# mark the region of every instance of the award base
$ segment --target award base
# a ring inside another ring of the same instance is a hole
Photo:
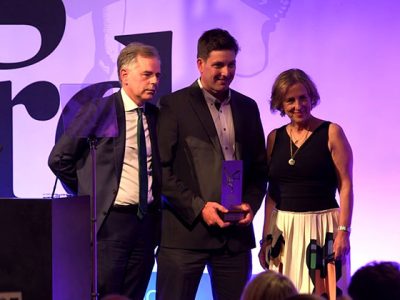
[[[231,210],[230,210],[226,213],[222,213],[221,215],[221,219],[225,222],[237,222],[241,220],[245,217],[245,213],[243,210],[239,209],[233,209]]]

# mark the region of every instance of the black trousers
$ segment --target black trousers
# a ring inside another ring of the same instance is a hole
[[[99,298],[103,297],[108,294],[119,294],[124,295],[133,300],[143,300],[151,274],[154,263],[154,251],[159,239],[160,221],[160,214],[155,212],[150,212],[141,220],[136,216],[137,206],[131,206],[130,207],[112,209],[103,224],[98,233],[98,282]]]
[[[196,295],[199,283],[205,266],[207,267],[211,280],[212,291],[214,299],[223,300],[239,300],[245,285],[251,276],[252,267],[251,250],[237,253],[230,253],[227,249],[207,250],[198,250],[176,249],[160,247],[157,256],[157,294],[156,299],[161,300],[194,300]]]

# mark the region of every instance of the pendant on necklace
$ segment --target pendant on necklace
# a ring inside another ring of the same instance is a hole
[[[294,164],[295,166],[295,160],[292,158],[291,157],[288,161],[289,165],[293,166]]]

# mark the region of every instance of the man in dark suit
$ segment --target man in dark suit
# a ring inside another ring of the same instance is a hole
[[[101,138],[97,140],[97,162],[96,167],[97,193],[98,284],[100,297],[114,293],[128,296],[132,299],[143,299],[154,263],[154,250],[159,241],[160,227],[160,209],[161,171],[156,134],[156,121],[159,110],[149,102],[153,97],[158,87],[160,76],[160,59],[157,50],[150,46],[139,43],[131,43],[123,49],[118,58],[118,73],[122,89],[106,98],[93,100],[81,109],[82,113],[74,119],[75,128],[80,128],[92,123],[100,124],[104,120],[104,112],[99,112],[100,108],[107,112],[115,109],[119,131],[116,137]],[[54,147],[49,158],[49,166],[68,188],[80,195],[91,195],[91,160],[87,139],[74,137],[66,130]],[[140,159],[144,155],[142,171],[139,171]],[[93,122],[89,119],[99,117],[103,118]]]
[[[205,32],[200,38],[198,44],[197,64],[201,77],[190,86],[162,98],[159,119],[159,145],[163,179],[162,192],[165,197],[162,212],[162,234],[161,243],[157,256],[158,269],[157,276],[157,299],[186,300],[194,299],[205,265],[210,274],[214,299],[239,299],[242,291],[251,274],[252,267],[251,250],[255,245],[252,223],[254,215],[259,208],[265,195],[267,167],[264,135],[258,108],[255,101],[229,88],[235,74],[237,53],[239,49],[237,42],[226,30],[214,29]],[[219,214],[227,212],[227,208],[220,204],[221,190],[222,164],[224,160],[243,160],[243,191],[241,208],[244,212],[244,217],[237,223],[223,221]]]

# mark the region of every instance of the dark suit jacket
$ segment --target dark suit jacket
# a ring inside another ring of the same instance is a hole
[[[200,87],[196,82],[191,86],[175,92],[162,98],[160,102],[161,107],[158,125],[159,135],[159,145],[162,168],[163,183],[162,192],[165,197],[162,218],[162,232],[161,245],[167,247],[189,249],[214,249],[223,247],[226,243],[231,251],[241,251],[255,247],[254,235],[252,225],[244,227],[232,226],[226,229],[221,229],[207,226],[201,217],[201,211],[207,201],[220,202],[222,160],[224,160],[218,137],[212,118]],[[257,105],[255,101],[233,90],[231,94],[231,106],[235,130],[236,152],[237,159],[243,160],[243,202],[249,203],[255,213],[259,208],[265,194],[267,175],[266,155],[264,134]]]
[[[113,204],[119,187],[124,157],[126,126],[124,108],[121,93],[118,92],[106,98],[93,100],[82,110],[84,113],[78,115],[74,121],[75,129],[74,133],[67,131],[59,139],[50,154],[48,163],[51,169],[54,173],[71,191],[80,195],[92,195],[92,180],[91,159],[89,146],[86,138],[78,138],[74,137],[77,128],[87,127],[89,123],[93,126],[98,126],[104,118],[104,112],[111,111],[115,107],[116,114],[119,131],[117,137],[109,138],[101,138],[97,141],[96,170],[97,222],[97,229],[100,228],[110,208]],[[158,108],[149,103],[145,103],[145,113],[149,127],[150,136],[152,147],[152,155],[153,183],[152,190],[156,207],[160,205],[161,175],[161,171],[156,134],[156,125],[158,112]],[[103,112],[99,113],[99,106]],[[87,121],[94,118],[97,120]]]

